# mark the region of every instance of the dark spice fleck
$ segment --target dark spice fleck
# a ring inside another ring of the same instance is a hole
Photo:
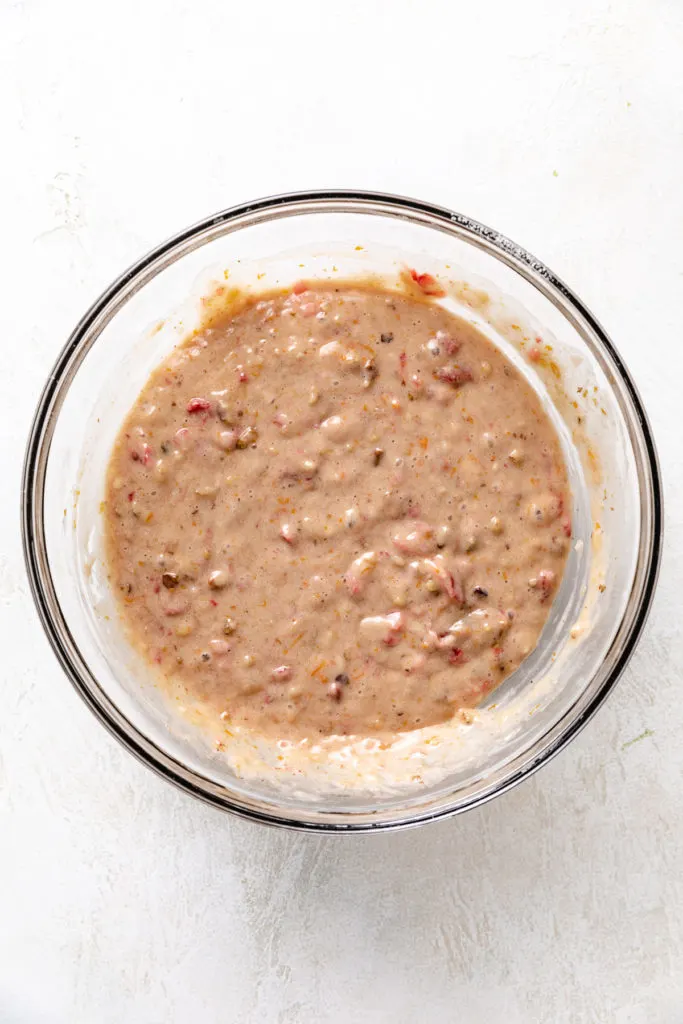
[[[335,676],[335,682],[339,683],[343,685],[348,685],[349,681],[349,676],[345,673],[341,673]]]
[[[380,339],[381,343],[387,344],[392,342],[394,337],[393,332],[381,333]]]
[[[473,593],[478,596],[484,597],[488,597],[488,590],[482,586],[478,585],[473,588]]]
[[[170,447],[168,443],[168,442],[163,441],[160,446],[160,449],[163,454],[168,454],[169,450],[170,452]]]
[[[383,458],[385,453],[383,449],[379,448],[375,448],[373,455],[373,462],[374,466],[378,466],[381,462]]]
[[[203,652],[201,655],[201,659],[204,663],[210,661],[210,654],[207,652]]]
[[[162,583],[165,588],[171,589],[175,588],[178,584],[179,580],[177,574],[172,572],[164,572],[162,575]]]

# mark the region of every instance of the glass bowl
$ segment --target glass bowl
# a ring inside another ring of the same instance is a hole
[[[269,824],[319,832],[363,832],[404,827],[464,811],[512,787],[557,753],[590,719],[615,684],[632,653],[648,612],[656,581],[662,538],[661,486],[653,438],[639,396],[616,349],[589,310],[543,263],[497,232],[449,210],[402,197],[349,191],[295,193],[256,201],[212,216],[158,246],[115,281],[82,318],[62,351],[40,398],[26,452],[22,496],[23,545],[35,603],[54,651],[79,693],[107,728],[141,761],[186,791],[226,810]],[[437,276],[447,294],[438,300],[476,322],[527,375],[554,419],[565,451],[574,493],[572,548],[565,577],[538,648],[477,713],[474,723],[454,729],[451,737],[421,748],[406,737],[400,751],[362,764],[349,755],[317,766],[311,777],[296,778],[263,753],[262,771],[247,770],[227,741],[228,751],[171,704],[124,638],[102,562],[101,501],[109,452],[119,426],[152,369],[200,320],[203,299],[222,287],[259,290],[306,280],[350,279],[372,275],[392,287],[409,266]]]

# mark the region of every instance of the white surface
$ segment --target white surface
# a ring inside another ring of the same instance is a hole
[[[357,2],[130,2],[6,0],[0,5],[2,272],[0,400],[3,411],[0,593],[3,666],[0,725],[0,1023],[8,1024],[162,1024],[446,1022],[674,1024],[683,1020],[683,643],[680,626],[683,539],[680,446],[683,256],[683,8],[677,0],[480,3]],[[84,308],[119,271],[157,241],[209,212],[265,193],[327,185],[379,188],[442,202],[499,228],[543,258],[577,290],[611,332],[639,383],[659,441],[668,499],[668,534],[658,597],[645,637],[617,692],[576,742],[528,783],[475,813],[410,833],[340,840],[283,834],[233,820],[182,795],[141,767],[102,730],[66,682],[42,635],[27,591],[18,536],[19,472],[25,436],[38,391],[66,335]]]

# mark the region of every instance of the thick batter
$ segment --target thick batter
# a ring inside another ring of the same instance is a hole
[[[185,342],[154,372],[124,424],[111,456],[105,509],[110,577],[131,636],[147,658],[225,720],[271,736],[363,735],[421,728],[473,707],[519,665],[536,644],[564,570],[571,534],[569,486],[557,436],[534,391],[502,353],[470,325],[426,301],[361,287],[310,289],[302,283],[288,293],[267,296],[212,322]]]

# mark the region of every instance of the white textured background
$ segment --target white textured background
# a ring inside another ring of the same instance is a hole
[[[1,413],[0,1024],[336,1024],[454,1022],[461,1024],[679,1024],[683,1019],[683,718],[681,407],[683,403],[683,4],[678,0],[457,2],[144,0],[0,0],[0,407]],[[646,635],[617,692],[576,742],[531,781],[477,812],[410,833],[343,840],[281,834],[221,816],[160,782],[114,743],[80,703],[48,651],[29,600],[18,540],[19,467],[31,412],[47,371],[82,310],[117,273],[157,241],[215,209],[264,194],[327,185],[384,189],[444,203],[497,227],[547,261],[594,309],[621,348],[641,388],[660,447],[668,499],[668,529],[660,587]]]

